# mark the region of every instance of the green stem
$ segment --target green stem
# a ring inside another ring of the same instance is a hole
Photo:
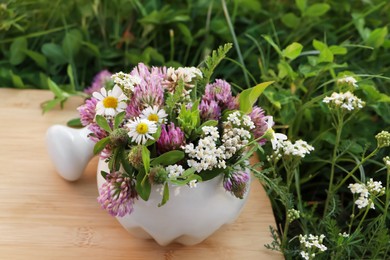
[[[285,251],[286,250],[287,240],[288,236],[287,238],[289,227],[289,221],[287,215],[288,217],[288,211],[286,206],[286,210],[285,217],[286,215],[285,223],[283,231],[283,235],[281,243],[281,251],[282,249],[284,256],[285,254],[284,250]]]
[[[333,196],[333,184],[335,169],[335,167],[337,159],[337,152],[341,137],[342,130],[343,126],[343,116],[338,113],[337,116],[338,122],[335,122],[336,130],[336,139],[335,143],[332,157],[331,170],[330,178],[329,182],[328,193],[325,204],[323,215],[323,217],[325,217],[327,213],[330,201]]]
[[[366,209],[363,216],[358,225],[356,229],[356,231],[360,232],[359,231],[360,227],[362,224],[367,215],[370,208],[370,205],[367,205]]]
[[[225,0],[221,0],[223,10],[229,29],[233,39],[234,45],[236,49],[238,56],[238,58],[243,67],[243,72],[246,83],[249,88],[250,86],[250,84],[243,58],[238,42],[229,14],[226,4]]]
[[[341,182],[334,188],[334,190],[338,190],[354,173],[355,172],[359,169],[359,167],[365,163],[366,161],[372,157],[378,152],[379,148],[377,147],[373,152],[366,157],[362,159],[362,161],[358,164],[349,172],[347,176],[345,176]]]
[[[390,169],[388,169],[387,172],[387,176],[386,191],[385,189],[386,193],[386,198],[384,210],[384,219],[386,222],[387,214],[390,204],[390,190],[389,192],[390,184]]]

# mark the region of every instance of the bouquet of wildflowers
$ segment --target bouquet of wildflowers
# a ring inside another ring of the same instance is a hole
[[[241,199],[247,190],[249,175],[246,163],[254,150],[269,140],[278,138],[272,130],[273,120],[259,107],[253,106],[260,94],[271,82],[266,82],[244,91],[235,97],[232,92],[231,85],[223,79],[210,80],[212,72],[216,66],[224,57],[232,45],[228,44],[221,47],[205,60],[202,68],[190,67],[170,68],[164,67],[148,67],[141,63],[132,69],[130,73],[119,72],[114,74],[104,71],[97,75],[92,86],[85,91],[92,96],[79,108],[81,123],[91,131],[90,138],[96,142],[94,152],[99,154],[108,162],[109,172],[101,172],[106,181],[100,191],[99,202],[112,216],[123,216],[132,212],[134,201],[138,199],[148,200],[153,185],[162,185],[162,199],[160,205],[165,204],[169,198],[169,185],[187,185],[195,189],[199,182],[206,181],[219,176],[226,191]]]

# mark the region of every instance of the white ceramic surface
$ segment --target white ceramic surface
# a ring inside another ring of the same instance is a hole
[[[187,186],[183,186],[179,188],[179,193],[175,195],[177,191],[178,187],[170,186],[170,197],[168,202],[160,208],[158,205],[161,201],[161,191],[157,187],[161,189],[161,185],[152,187],[152,191],[149,200],[145,201],[141,199],[137,200],[134,205],[134,211],[129,215],[116,218],[125,229],[134,236],[141,238],[152,238],[159,244],[164,246],[173,242],[177,242],[186,245],[193,245],[199,243],[211,235],[223,225],[234,221],[239,215],[247,199],[249,189],[243,199],[236,198],[224,189],[222,185],[222,175],[209,181],[198,183],[197,188],[191,188]],[[103,170],[107,172],[108,168],[107,163],[100,159],[98,166],[98,171],[97,175],[98,187],[102,186],[104,179],[100,173]]]
[[[164,206],[158,207],[162,197],[161,190],[157,190],[160,186],[153,186],[149,201],[137,200],[134,205],[134,210],[131,214],[116,218],[124,228],[135,237],[148,239],[153,238],[159,245],[167,245],[173,242],[177,242],[186,245],[193,245],[201,242],[225,224],[233,222],[239,215],[247,199],[248,192],[244,195],[244,199],[238,199],[225,190],[222,185],[222,175],[209,181],[199,183],[195,189],[187,186],[179,187],[170,186],[170,199]],[[48,129],[46,137],[47,150],[59,174],[66,180],[73,181],[79,179],[93,155],[94,143],[87,137],[90,132],[86,128],[80,129],[74,129],[59,125],[54,125]],[[108,172],[108,165],[101,159],[98,164],[97,177],[98,188],[102,186],[104,180],[100,173],[103,170]]]
[[[93,155],[94,142],[87,137],[90,132],[87,128],[76,129],[67,127],[62,125],[53,125],[46,131],[46,144],[49,155],[58,173],[65,179],[69,181],[74,181],[80,178],[83,173],[85,168]]]

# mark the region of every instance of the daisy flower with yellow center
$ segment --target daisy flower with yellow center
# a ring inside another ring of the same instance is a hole
[[[150,139],[154,140],[152,134],[156,133],[158,128],[156,122],[151,121],[146,119],[135,118],[135,119],[130,121],[126,126],[129,130],[128,135],[132,140],[134,142],[138,144],[142,144],[142,145],[146,143],[148,139]]]
[[[128,98],[123,93],[122,89],[118,86],[114,86],[113,90],[108,90],[108,91],[104,88],[101,89],[100,92],[94,92],[93,95],[98,101],[96,105],[96,114],[99,115],[108,116],[112,117],[121,112],[125,110],[127,106],[126,100],[127,102]]]
[[[165,118],[168,116],[165,111],[164,109],[159,109],[159,107],[157,106],[153,106],[153,109],[152,107],[148,107],[141,112],[140,118],[142,119],[146,119],[150,121],[152,121],[156,123],[162,124],[165,122]]]

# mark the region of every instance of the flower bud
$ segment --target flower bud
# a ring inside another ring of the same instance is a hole
[[[109,138],[110,137],[111,144],[115,147],[122,146],[126,146],[128,141],[128,137],[127,132],[125,129],[121,128],[117,129],[116,129],[110,134]]]
[[[149,179],[151,184],[162,184],[166,182],[168,174],[166,170],[161,166],[158,166],[151,168],[149,174]]]
[[[377,139],[377,144],[379,148],[388,147],[390,146],[390,133],[386,131],[383,131],[379,133],[374,137]]]
[[[130,151],[128,155],[128,159],[130,163],[133,167],[137,169],[141,169],[143,167],[142,152],[142,146],[140,145],[136,146],[134,146]]]

